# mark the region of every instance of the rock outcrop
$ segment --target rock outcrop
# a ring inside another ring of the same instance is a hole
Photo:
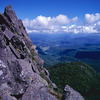
[[[66,85],[65,89],[64,87],[64,92],[62,100],[83,100],[85,99],[81,96],[82,95],[73,89],[68,85]]]
[[[49,78],[49,74],[47,70],[43,68],[43,63],[44,61],[40,58],[36,49],[27,33],[23,24],[21,20],[18,20],[18,19],[15,13],[10,5],[9,5],[7,6],[6,7],[4,13],[0,13],[0,100],[58,100],[54,96],[50,94],[48,86],[49,84],[53,85],[57,90],[57,87],[53,84]],[[47,81],[42,78],[40,74],[44,74]]]

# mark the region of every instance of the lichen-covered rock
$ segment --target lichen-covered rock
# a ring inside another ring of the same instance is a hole
[[[68,85],[66,85],[65,89],[64,87],[64,92],[62,100],[83,100],[85,99],[81,96],[82,95],[73,89]]]
[[[25,94],[25,96],[24,94],[22,100],[58,100],[52,96],[48,91],[47,87],[41,86],[42,87],[38,87],[37,88],[38,84],[37,84],[32,87],[30,87],[26,90],[28,90]],[[31,92],[32,93],[29,92],[30,90]]]
[[[0,88],[0,100],[17,100],[15,97],[11,96],[11,88],[6,84],[8,83],[3,83]]]
[[[49,74],[47,70],[43,68],[43,65],[44,61],[40,58],[36,49],[36,46],[33,45],[31,40],[26,31],[24,26],[23,25],[22,21],[17,19],[17,17],[15,13],[10,5],[7,5],[5,9],[4,14],[2,13],[0,13],[0,100],[2,99],[3,100],[57,100],[54,96],[49,93],[49,87],[47,81],[43,79],[40,75],[42,69],[45,73],[47,73],[48,80],[50,80],[49,78]]]

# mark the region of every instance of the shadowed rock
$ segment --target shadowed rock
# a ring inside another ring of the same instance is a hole
[[[10,26],[10,23],[7,18],[4,14],[0,14],[0,24],[4,24],[4,23],[8,26]]]
[[[18,60],[19,58],[20,60],[20,55],[13,46],[11,43],[9,46],[12,52]]]

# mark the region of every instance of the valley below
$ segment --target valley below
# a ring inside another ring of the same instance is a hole
[[[30,37],[33,42],[37,47],[37,49],[41,58],[45,61],[45,66],[51,66],[57,63],[67,63],[79,61],[84,62],[88,64],[99,73],[100,73],[100,34],[76,34],[70,33],[68,34],[29,34]]]

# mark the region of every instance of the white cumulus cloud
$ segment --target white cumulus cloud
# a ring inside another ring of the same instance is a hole
[[[77,25],[78,19],[78,17],[77,16],[72,18],[72,19],[67,17],[66,15],[61,14],[55,17],[46,17],[41,15],[36,17],[35,19],[31,20],[30,20],[27,18],[23,20],[23,22],[25,26],[28,33],[76,33],[74,34],[81,33],[100,33],[100,13],[95,13],[97,14],[85,14],[85,20],[83,21],[83,25]]]
[[[54,23],[52,24],[59,25],[65,25],[69,23],[70,21],[70,19],[66,16],[61,14],[57,16],[52,18],[51,21]]]
[[[28,33],[37,32],[37,33],[41,32],[46,33],[46,32],[51,33],[56,32],[60,32],[61,26],[63,26],[69,24],[72,20],[72,22],[76,22],[78,19],[79,18],[75,17],[71,19],[70,19],[65,15],[61,14],[55,17],[51,17],[53,18],[49,17],[41,16],[41,15],[32,20],[30,20],[27,18],[23,20],[23,22],[26,28]]]
[[[100,20],[100,13],[95,13],[97,14],[85,14],[85,25],[92,25],[93,24],[99,20]]]

